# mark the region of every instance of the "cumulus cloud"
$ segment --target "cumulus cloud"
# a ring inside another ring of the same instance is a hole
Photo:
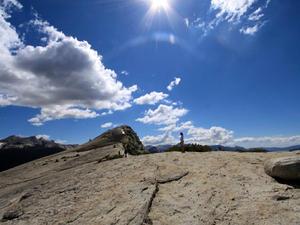
[[[172,91],[175,86],[179,85],[180,81],[181,83],[181,78],[175,77],[173,81],[171,81],[169,85],[167,87],[168,90],[171,91]]]
[[[28,120],[31,123],[36,126],[41,126],[45,122],[53,120],[63,119],[70,118],[81,119],[94,118],[98,116],[99,116],[99,114],[89,109],[85,109],[77,108],[70,106],[65,106],[53,105],[55,106],[48,107],[44,107],[41,109],[41,113],[32,118]]]
[[[191,121],[187,121],[178,125],[174,124],[169,125],[161,128],[159,130],[171,134],[182,132],[186,132],[186,137],[185,139],[186,143],[196,143],[206,145],[222,144],[226,144],[232,141],[233,139],[233,131],[228,130],[224,128],[214,126],[210,128],[205,128],[194,126],[193,122]]]
[[[185,143],[195,143],[203,145],[219,145],[217,144],[228,146],[240,146],[248,148],[261,147],[286,147],[300,144],[300,135],[290,136],[274,136],[252,137],[245,137],[235,138],[233,131],[223,128],[224,127],[213,126],[209,128],[198,127],[194,125],[192,121],[188,121],[178,124],[170,124],[160,128],[158,130],[164,133],[153,136],[145,136],[142,141],[150,145],[171,144],[175,144],[179,142],[178,133],[182,131],[185,135]]]
[[[153,110],[151,109],[147,110],[144,115],[144,117],[136,119],[136,120],[145,124],[167,125],[175,124],[181,117],[187,114],[188,110],[184,108],[177,108],[173,106],[171,106],[160,104],[157,108]]]
[[[114,126],[115,125],[111,122],[108,122],[103,124],[102,123],[101,128],[110,128]]]
[[[193,127],[188,128],[187,134],[190,136],[187,140],[187,142],[194,143],[204,144],[208,145],[221,144],[226,144],[232,140],[233,136],[233,131],[228,130],[224,128],[220,127],[213,126],[213,127],[207,129],[205,128],[197,127],[191,126]]]
[[[144,145],[156,145],[171,144],[175,144],[177,140],[169,133],[165,133],[155,136],[146,136],[141,139]]]
[[[193,121],[188,121],[180,123],[178,122],[182,117],[188,113],[188,110],[184,108],[177,108],[172,105],[165,105],[161,104],[155,109],[150,109],[146,111],[144,117],[135,120],[147,124],[151,124],[161,126],[163,126],[157,129],[163,133],[153,136],[149,135],[142,138],[143,143],[147,145],[175,144],[179,139],[175,136],[180,132],[185,132],[186,136],[186,143],[194,143],[211,145],[216,144],[225,144],[233,141],[233,131],[231,131],[221,127],[214,126],[208,129],[194,126]]]
[[[146,105],[144,104],[154,105],[164,99],[168,97],[168,94],[166,94],[162,92],[156,92],[154,91],[138,98],[134,99],[134,103],[140,105]]]
[[[5,0],[5,1],[0,2],[0,33],[2,34],[0,37],[0,59],[3,60],[8,58],[6,54],[9,54],[11,49],[12,49],[21,45],[21,42],[17,33],[14,27],[6,20],[11,17],[9,13],[12,8],[22,9],[22,5],[16,1],[9,0]]]
[[[7,20],[9,16],[8,12],[11,7],[21,7],[17,1],[6,0],[1,6],[0,11],[0,32],[7,35],[0,35],[0,106],[11,105],[24,106],[36,108],[41,108],[41,113],[29,120],[35,125],[42,125],[44,122],[56,119],[73,118],[93,118],[99,115],[95,110],[123,110],[131,106],[132,93],[137,90],[137,86],[125,87],[117,78],[117,74],[112,70],[106,68],[102,62],[102,56],[95,50],[91,46],[87,41],[81,41],[74,37],[65,35],[64,33],[59,31],[48,23],[39,19],[35,19],[31,21],[31,25],[45,36],[44,39],[48,42],[43,46],[37,46],[25,45],[19,37],[15,29]]]

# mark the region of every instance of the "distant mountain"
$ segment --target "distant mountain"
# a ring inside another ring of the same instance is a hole
[[[247,149],[243,147],[239,146],[229,147],[230,146],[215,145],[211,145],[210,147],[215,151],[246,151]]]
[[[67,145],[59,144],[51,140],[47,140],[43,138],[38,138],[34,136],[28,137],[22,137],[13,135],[1,140],[0,141],[0,171],[6,170],[13,167],[42,157],[57,153],[76,146],[77,145]]]
[[[300,150],[300,145],[294,145],[296,146],[282,147],[268,147],[264,149],[267,149],[269,151],[293,151]]]
[[[156,153],[163,152],[167,150],[173,146],[174,145],[161,145],[155,146],[151,145],[147,145],[146,147],[145,145],[145,148],[148,152],[152,153]]]

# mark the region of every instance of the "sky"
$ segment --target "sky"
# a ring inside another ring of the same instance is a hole
[[[300,78],[300,26],[299,1],[289,0],[100,0],[0,0],[0,138],[13,135],[46,137],[63,143],[83,143],[107,130],[119,125],[128,124],[135,130],[145,145],[174,144],[179,143],[179,133],[183,132],[187,143],[252,147],[288,146],[300,144],[300,94],[299,90]]]

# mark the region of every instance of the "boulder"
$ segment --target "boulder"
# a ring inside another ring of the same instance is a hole
[[[291,157],[287,157],[271,159],[265,162],[264,169],[266,173],[267,174],[272,177],[275,178],[286,180],[294,180],[300,181],[300,156],[295,156]]]

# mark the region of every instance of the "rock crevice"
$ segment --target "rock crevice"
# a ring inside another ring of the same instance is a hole
[[[152,220],[149,216],[150,213],[152,208],[153,202],[156,197],[157,193],[159,192],[160,186],[161,185],[168,183],[175,182],[173,181],[178,181],[189,174],[189,171],[172,171],[174,172],[167,175],[155,177],[155,187],[154,191],[153,191],[146,209],[146,213],[145,214],[144,219],[141,225],[151,225],[153,224]],[[159,174],[160,174],[160,170],[158,165],[156,173]]]

